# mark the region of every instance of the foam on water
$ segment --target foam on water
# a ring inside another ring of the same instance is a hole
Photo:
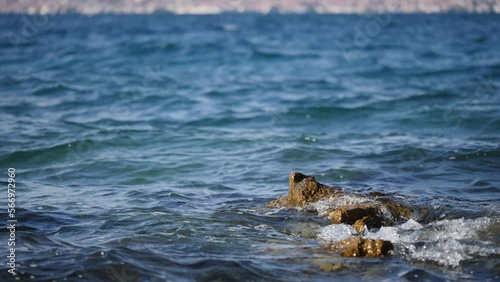
[[[337,241],[345,239],[353,236],[356,232],[353,227],[348,225],[342,224],[332,224],[334,225],[330,225],[320,228],[319,232],[318,237],[319,238],[326,241]]]
[[[378,206],[383,215],[388,218],[392,217],[392,215],[385,205],[370,198],[357,195],[344,195],[340,197],[330,197],[310,204],[311,207],[318,211],[319,216],[328,216],[329,212],[334,208],[343,207],[347,207],[355,205],[365,204],[369,204],[374,206]]]
[[[317,210],[320,216],[326,216],[332,208],[339,207],[357,205],[366,203],[379,204],[372,199],[364,197],[351,195],[345,195],[337,198],[333,197],[327,198],[310,204],[310,206]]]
[[[383,227],[376,231],[367,231],[364,237],[367,238],[388,240],[395,244],[402,256],[410,260],[427,261],[432,261],[442,265],[455,267],[459,265],[461,261],[469,260],[477,256],[483,256],[496,255],[500,254],[500,248],[491,242],[482,240],[478,233],[499,224],[499,219],[482,217],[475,219],[463,219],[443,220],[423,225],[411,219],[403,224],[393,227]],[[321,228],[319,232],[318,238],[328,242],[337,241],[354,236],[355,230],[350,226],[341,224],[337,225],[331,225]]]
[[[419,223],[416,221],[412,219],[409,219],[408,221],[400,225],[399,228],[403,230],[417,230],[423,228],[423,226]]]

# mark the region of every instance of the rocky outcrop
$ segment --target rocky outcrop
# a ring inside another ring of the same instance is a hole
[[[372,193],[364,195],[353,193],[348,193],[339,187],[331,187],[317,182],[314,177],[297,172],[292,172],[289,177],[289,188],[288,195],[282,196],[268,204],[269,207],[283,207],[287,208],[298,207],[304,207],[310,204],[323,200],[339,198],[343,196],[356,196],[360,198],[366,199],[366,201],[358,203],[350,203],[338,205],[333,205],[328,211],[328,217],[332,224],[346,224],[360,226],[365,225],[369,228],[378,228],[396,224],[398,221],[410,219],[415,210],[411,207],[405,205],[396,201],[381,193]]]
[[[378,228],[382,226],[383,217],[379,215],[379,210],[375,205],[370,204],[368,205],[362,205],[347,207],[342,207],[336,208],[327,216],[332,224],[347,224],[352,225],[357,222],[361,222],[365,224],[371,228]]]
[[[289,177],[289,190],[288,195],[279,197],[279,198],[269,203],[268,206],[273,207],[302,207],[309,203],[315,202],[328,196],[332,196],[341,192],[341,188],[337,187],[330,187],[317,182],[313,176],[309,176],[298,172],[292,172]]]
[[[364,231],[365,227],[366,226],[370,228],[378,228],[382,226],[382,222],[380,218],[377,216],[373,216],[367,215],[362,218],[355,221],[352,225],[356,231],[357,232],[359,233]]]
[[[340,252],[342,256],[347,257],[379,257],[386,256],[390,255],[394,248],[392,243],[388,241],[376,239],[368,239],[356,237],[357,238],[348,238],[335,243],[331,244],[326,247],[329,250]]]
[[[358,236],[362,236],[366,228],[371,229],[386,226],[394,225],[400,221],[410,219],[415,211],[413,208],[396,201],[383,193],[358,194],[354,193],[350,193],[339,187],[331,187],[317,182],[314,177],[297,172],[292,172],[289,177],[289,188],[288,195],[282,196],[268,204],[269,207],[282,207],[286,208],[299,207],[312,207],[315,202],[322,201],[327,207],[326,211],[322,212],[329,220],[333,224],[343,224],[352,225],[354,229],[358,232]],[[329,245],[328,249],[340,252],[343,256],[352,257],[358,257],[362,256],[371,257],[386,256],[393,248],[392,242],[381,240],[366,239],[359,237],[354,237],[343,240],[333,244]],[[361,200],[352,202],[344,199],[351,196]]]
[[[404,205],[403,204],[390,199],[386,197],[375,197],[374,199],[378,200],[379,202],[383,203],[391,213],[395,220],[405,219],[406,220],[412,218],[412,213],[415,212],[415,209],[411,207]]]

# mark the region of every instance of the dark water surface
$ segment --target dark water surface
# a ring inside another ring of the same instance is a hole
[[[153,15],[149,16],[75,15],[41,17],[0,15],[0,109],[1,113],[0,166],[6,191],[7,167],[17,170],[17,243],[18,281],[261,281],[499,281],[500,265],[500,48],[500,15],[384,15],[380,16],[244,15],[198,16]],[[400,195],[402,201],[431,209],[431,219],[408,222],[400,226],[384,228],[368,236],[390,240],[396,244],[396,255],[380,259],[347,259],[320,250],[326,242],[351,236],[346,226],[328,226],[324,220],[305,211],[263,208],[267,202],[287,192],[287,176],[293,170],[315,175],[319,181],[355,191],[375,191]],[[6,270],[7,229],[1,229],[1,280],[12,281]],[[321,270],[320,265],[343,263],[343,267],[333,272]],[[7,209],[6,194],[2,192],[1,207]]]

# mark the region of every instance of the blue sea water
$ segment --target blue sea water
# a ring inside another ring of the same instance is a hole
[[[1,229],[1,280],[40,281],[499,281],[500,265],[500,48],[500,15],[292,15],[226,14],[209,16],[143,15],[88,15],[0,15],[0,164],[3,186],[7,189],[7,168],[16,169],[16,232],[17,278],[6,273],[8,229]],[[288,174],[293,170],[315,175],[319,182],[345,187],[348,191],[389,193],[400,198],[402,202],[430,209],[429,217],[375,232],[370,236],[391,240],[396,246],[395,255],[380,259],[346,258],[320,250],[324,243],[347,234],[307,211],[265,208],[267,202],[287,193]],[[341,264],[337,271],[325,271],[320,265]],[[7,190],[0,200],[2,209],[7,209]]]

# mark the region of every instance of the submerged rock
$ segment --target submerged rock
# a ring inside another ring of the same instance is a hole
[[[388,241],[377,239],[370,239],[355,237],[357,238],[348,238],[332,244],[328,245],[327,248],[329,250],[336,251],[340,252],[342,256],[347,257],[380,257],[390,255],[394,248],[393,244]]]
[[[331,272],[340,271],[346,269],[350,268],[349,267],[348,265],[340,263],[324,263],[326,264],[321,264],[317,267],[321,270],[327,272]]]
[[[391,213],[393,216],[395,220],[406,219],[406,220],[412,218],[412,215],[415,210],[414,208],[407,206],[395,201],[385,197],[382,198],[375,198],[379,201],[384,204]]]

